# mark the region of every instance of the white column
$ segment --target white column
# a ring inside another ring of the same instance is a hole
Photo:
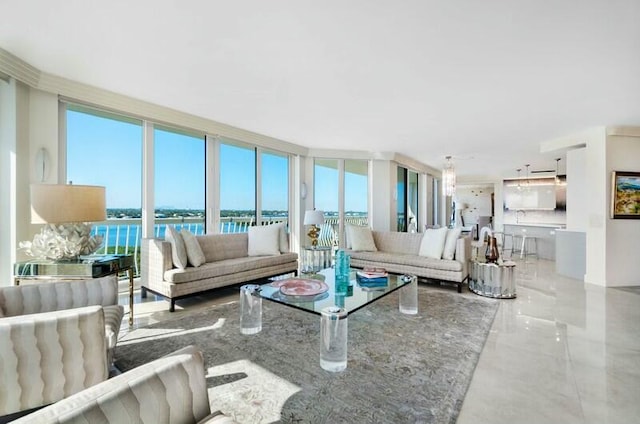
[[[210,234],[219,232],[219,184],[220,180],[219,175],[219,142],[217,137],[208,135],[205,137],[206,143],[205,191],[206,189],[205,200],[206,232]]]
[[[155,237],[154,230],[155,217],[154,192],[154,124],[148,121],[143,121],[142,170],[142,238],[151,238]]]
[[[344,240],[345,240],[344,233],[345,228],[344,219],[345,215],[344,211],[345,201],[344,197],[345,191],[344,183],[345,181],[345,160],[341,158],[338,162],[338,196],[339,230],[338,228],[339,236],[339,247],[344,249],[345,245]]]
[[[0,252],[4,252],[0,256],[0,286],[13,285],[13,272],[12,267],[16,257],[15,246],[16,248],[15,227],[16,216],[15,203],[16,140],[16,92],[15,81],[7,82],[0,78]]]

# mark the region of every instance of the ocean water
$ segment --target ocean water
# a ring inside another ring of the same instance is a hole
[[[92,228],[94,234],[102,235],[105,241],[105,245],[109,247],[118,246],[122,247],[127,246],[140,246],[142,232],[141,225],[129,224],[120,225],[116,224],[107,225],[96,225]],[[204,223],[191,223],[189,224],[175,224],[176,229],[179,231],[184,228],[197,235],[204,234]],[[166,224],[159,224],[154,226],[154,237],[164,239],[166,228]],[[223,223],[223,232],[230,232],[233,228],[227,223]]]

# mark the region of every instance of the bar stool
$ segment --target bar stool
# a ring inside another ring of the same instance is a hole
[[[521,229],[521,234],[514,234],[513,236],[514,244],[519,241],[520,251],[520,258],[526,260],[528,256],[538,256],[537,251],[537,238],[527,234],[527,228]]]

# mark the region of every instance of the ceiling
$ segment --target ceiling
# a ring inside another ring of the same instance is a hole
[[[540,143],[599,125],[640,125],[640,0],[558,0],[553,2],[500,0],[408,0],[240,1],[194,0],[187,2],[163,0],[112,1],[60,0],[0,0],[0,46],[42,71],[309,147],[398,152],[440,169],[446,155],[453,155],[458,175],[468,179],[490,176],[516,176],[515,170],[531,162],[531,169],[554,169],[557,153],[539,154]]]

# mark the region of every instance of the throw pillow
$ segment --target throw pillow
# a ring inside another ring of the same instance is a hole
[[[442,255],[443,259],[453,260],[455,256],[457,241],[461,234],[461,228],[454,228],[447,231],[445,243],[444,248]]]
[[[371,229],[367,226],[347,225],[347,236],[351,243],[352,250],[357,251],[378,251],[374,241]]]
[[[279,249],[281,253],[287,253],[290,251],[289,244],[289,234],[287,233],[287,229],[285,224],[284,222],[282,223],[274,224],[279,227]]]
[[[189,230],[182,229],[180,233],[184,241],[188,262],[194,267],[198,267],[206,262],[205,256],[199,243],[195,235],[188,231]]]
[[[165,232],[165,240],[171,244],[171,249],[173,265],[178,268],[182,269],[186,268],[187,264],[187,254],[183,238],[177,230],[172,225],[167,225]]]
[[[280,226],[276,225],[268,225],[264,226],[257,226],[249,227],[248,234],[248,256],[258,256],[279,255],[280,253],[279,241],[280,235]]]
[[[448,228],[440,228],[438,229],[428,229],[426,230],[422,239],[419,251],[419,255],[435,259],[441,259],[442,257],[444,247]]]

